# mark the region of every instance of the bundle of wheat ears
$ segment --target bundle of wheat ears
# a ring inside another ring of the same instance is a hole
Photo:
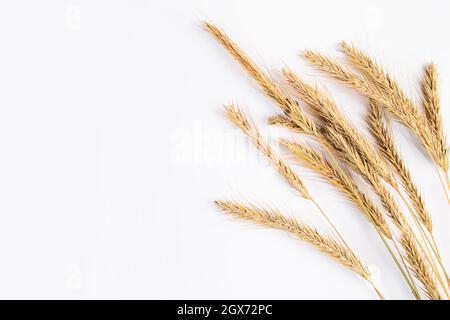
[[[299,135],[305,135],[315,140],[314,146],[298,140],[280,139],[280,144],[290,152],[300,164],[316,172],[348,199],[366,218],[382,241],[415,299],[427,299],[438,300],[450,298],[449,286],[450,280],[435,239],[431,215],[407,165],[398,150],[388,121],[392,118],[408,128],[417,138],[434,166],[449,204],[448,154],[449,150],[443,129],[435,64],[425,65],[421,91],[421,106],[408,97],[394,78],[369,56],[354,46],[341,41],[340,46],[348,61],[345,65],[317,52],[305,51],[301,56],[326,74],[357,91],[367,99],[368,112],[366,120],[376,144],[371,142],[345,117],[331,97],[303,80],[287,67],[281,71],[285,81],[281,83],[257,66],[223,31],[210,22],[203,22],[204,28],[216,39],[253,79],[263,93],[279,107],[281,112],[268,120],[269,124],[284,127]],[[227,200],[219,200],[214,203],[223,211],[237,218],[251,221],[257,224],[283,230],[310,244],[368,282],[380,299],[384,299],[383,294],[374,282],[368,268],[346,241],[341,233],[308,190],[302,178],[281,156],[274,152],[253,124],[238,106],[232,104],[225,107],[225,115],[235,126],[241,130],[302,198],[313,203],[334,233],[333,237],[328,236],[292,217],[287,216],[276,210],[261,208]],[[396,199],[401,199],[408,212],[402,212]]]

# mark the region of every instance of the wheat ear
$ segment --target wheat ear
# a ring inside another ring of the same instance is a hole
[[[421,84],[422,92],[422,103],[424,107],[427,121],[433,132],[437,137],[436,141],[440,150],[440,154],[442,154],[443,159],[448,160],[446,165],[448,168],[448,161],[449,149],[446,137],[444,133],[440,102],[436,65],[433,62],[425,66],[423,79]],[[450,183],[448,175],[448,171],[444,171],[444,175],[447,183],[447,188],[444,192],[448,193],[448,188],[450,188]],[[449,198],[448,194],[446,198]]]
[[[442,168],[446,168],[446,163],[444,158],[436,147],[436,139],[432,133],[430,128],[423,118],[419,110],[413,104],[401,99],[394,95],[387,93],[377,86],[373,85],[372,82],[348,70],[332,59],[318,53],[310,51],[305,51],[302,56],[321,70],[329,74],[336,79],[342,82],[346,85],[355,89],[360,93],[371,99],[375,100],[379,105],[385,107],[401,123],[407,127],[416,134],[422,144],[429,155],[431,159],[439,163]]]
[[[381,90],[395,102],[394,107],[396,111],[394,114],[400,119],[399,115],[402,113],[408,113],[411,115],[409,123],[404,123],[406,126],[415,128],[414,132],[420,139],[432,158],[434,158],[446,173],[449,167],[448,152],[443,135],[434,134],[428,123],[423,117],[418,107],[407,96],[393,77],[388,74],[380,65],[363,52],[355,47],[344,42],[341,42],[341,47],[352,63],[366,74],[369,78],[381,88]]]
[[[428,267],[424,259],[421,254],[417,249],[417,247],[410,231],[402,233],[400,240],[401,244],[405,251],[405,258],[407,261],[411,270],[422,285],[423,290],[429,299],[436,300],[442,300],[442,297],[432,275],[429,271]]]
[[[294,235],[303,241],[308,243],[323,253],[332,258],[346,268],[354,272],[370,283],[381,299],[385,298],[375,286],[371,278],[369,270],[353,251],[343,246],[333,239],[320,233],[314,228],[300,222],[296,219],[292,217],[288,217],[275,210],[262,209],[252,206],[246,206],[236,202],[219,200],[214,202],[220,209],[239,219],[247,220],[266,227],[270,227],[288,232]]]
[[[429,213],[425,206],[424,201],[416,185],[413,180],[410,172],[399,153],[393,138],[391,130],[387,127],[381,110],[376,106],[376,102],[370,99],[370,111],[367,120],[371,131],[378,143],[380,149],[386,160],[391,163],[401,181],[404,188],[413,204],[417,216],[430,233],[432,230],[432,221]]]
[[[300,177],[295,173],[293,169],[282,160],[262,138],[260,133],[241,110],[236,106],[232,104],[225,106],[225,113],[228,119],[237,127],[243,131],[243,132],[253,143],[269,160],[278,171],[299,194],[305,199],[312,200],[312,198]]]
[[[297,103],[293,100],[280,88],[271,79],[268,75],[258,68],[256,64],[221,30],[211,23],[204,21],[203,22],[204,27],[228,52],[255,81],[259,85],[263,92],[275,102],[287,116],[289,116],[296,125],[306,134],[316,135],[316,129],[313,121],[306,116],[300,109]]]

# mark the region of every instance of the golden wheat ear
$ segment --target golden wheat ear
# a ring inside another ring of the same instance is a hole
[[[240,108],[233,104],[225,105],[225,113],[228,119],[246,135],[252,142],[267,158],[271,163],[293,188],[305,199],[312,200],[312,199],[305,185],[300,177],[295,172],[280,156],[275,153],[269,145],[262,137],[258,130],[251,122]]]
[[[314,135],[316,134],[316,129],[313,121],[302,112],[296,101],[292,99],[271,79],[269,75],[264,72],[246,55],[244,51],[240,48],[221,30],[218,27],[211,23],[204,21],[203,23],[205,30],[209,32],[227,51],[241,66],[248,74],[259,86],[265,95],[269,97],[284,113],[287,116],[303,131],[307,134]]]
[[[413,180],[412,176],[407,166],[398,151],[391,130],[387,126],[382,112],[374,100],[370,100],[369,114],[367,120],[370,129],[384,158],[392,165],[415,209],[414,213],[416,214],[418,219],[419,219],[431,234],[432,230],[432,222],[431,217],[426,207],[422,196]]]
[[[237,218],[250,221],[260,225],[286,231],[296,236],[302,240],[312,245],[319,250],[334,259],[347,268],[355,272],[366,280],[370,279],[370,274],[367,268],[354,253],[331,238],[321,234],[315,229],[306,225],[291,217],[287,217],[276,210],[271,210],[263,209],[252,206],[246,206],[236,202],[219,200],[214,202],[219,208]]]
[[[436,136],[436,140],[439,144],[440,154],[442,154],[443,160],[448,162],[444,166],[449,167],[448,161],[449,149],[446,137],[444,133],[440,101],[438,86],[437,69],[435,63],[431,63],[425,66],[424,74],[421,85],[422,91],[422,102],[425,110],[426,118],[431,128]]]
[[[420,252],[417,247],[410,231],[402,233],[400,238],[400,242],[404,250],[404,256],[408,264],[410,269],[422,285],[422,289],[428,298],[432,300],[442,300],[443,298],[436,284],[433,276],[431,272],[429,271],[426,260],[425,260]]]
[[[294,235],[301,240],[308,243],[323,253],[336,261],[346,268],[354,272],[368,282],[376,292],[380,299],[385,299],[380,291],[375,285],[371,278],[370,272],[366,266],[354,252],[348,248],[340,244],[335,240],[319,232],[314,228],[300,222],[296,219],[292,217],[288,217],[276,210],[263,209],[252,206],[247,206],[237,202],[231,201],[217,200],[215,203],[219,209],[237,218],[255,223],[259,225],[284,231]]]

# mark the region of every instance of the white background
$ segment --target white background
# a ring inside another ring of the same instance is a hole
[[[278,111],[213,39],[200,26],[200,19],[209,19],[222,27],[262,66],[274,72],[286,64],[312,82],[326,87],[348,116],[362,127],[367,102],[338,84],[327,80],[298,58],[299,51],[308,48],[339,56],[337,45],[340,40],[351,41],[375,56],[394,74],[410,93],[416,93],[423,65],[431,59],[437,62],[440,72],[444,118],[450,122],[450,45],[448,39],[450,1],[240,1],[133,0],[135,1],[2,1],[0,5],[0,298],[223,298],[288,299],[315,298],[372,299],[376,296],[358,277],[308,246],[282,233],[235,221],[216,210],[211,201],[218,198],[244,200],[260,205],[270,205],[295,215],[327,232],[310,203],[299,198],[223,117],[221,105],[232,100],[246,108],[265,134],[289,136],[287,132],[265,126],[266,119]],[[298,166],[313,196],[322,204],[360,256],[373,270],[381,287],[389,298],[412,298],[371,227],[347,201],[312,173]],[[437,236],[446,260],[450,264],[450,246],[446,232],[450,226],[450,213],[433,168],[410,133],[397,125],[398,141],[432,212]]]

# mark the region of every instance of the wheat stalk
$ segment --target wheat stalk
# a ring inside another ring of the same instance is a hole
[[[390,94],[390,97],[381,89],[372,85],[369,81],[364,80],[357,75],[345,69],[340,65],[331,59],[317,53],[306,51],[303,56],[315,65],[320,69],[331,74],[335,78],[356,89],[378,103],[385,106],[405,106],[409,101],[402,98],[401,94]],[[355,166],[358,165],[358,171],[374,189],[381,201],[388,214],[400,230],[404,231],[410,229],[409,225],[395,203],[393,197],[376,176],[371,168],[362,164],[358,158],[356,150],[350,150],[354,147],[348,142],[344,149],[335,148],[337,153],[342,157],[347,157],[347,161]],[[431,257],[426,254],[420,242],[417,241],[437,276],[444,289],[445,285],[440,277],[439,272]],[[329,137],[333,141],[332,145],[336,146],[340,144],[345,145],[346,141],[340,136],[333,132]],[[414,120],[413,114],[402,113],[404,118],[409,118],[409,122],[414,130],[419,122]],[[397,185],[392,185],[398,194],[404,199],[409,208],[409,206],[399,190]],[[392,85],[393,90],[398,86]],[[416,213],[412,212],[413,216]]]
[[[269,123],[286,127],[298,133],[309,135],[322,144],[334,162],[333,164],[311,149],[303,150],[303,159],[307,161],[309,167],[319,172],[342,191],[362,212],[370,220],[392,254],[383,237],[394,239],[383,216],[375,205],[362,193],[346,171],[334,159],[338,158],[361,175],[376,193],[387,214],[395,224],[402,235],[401,242],[407,260],[411,269],[427,291],[427,297],[436,298],[440,294],[439,289],[433,278],[433,274],[428,268],[428,262],[440,279],[439,273],[412,231],[402,212],[398,208],[392,196],[385,186],[384,181],[392,185],[398,193],[399,189],[393,174],[382,158],[356,129],[341,113],[333,101],[315,88],[295,77],[287,68],[284,72],[297,97],[306,102],[314,112],[317,122],[302,111],[297,101],[293,99],[250,59],[232,40],[213,24],[204,21],[204,26],[256,82],[264,93],[279,106],[283,114],[269,119]],[[431,127],[424,119],[415,106],[403,93],[398,85],[390,83],[392,79],[385,72],[384,79],[363,78],[345,69],[330,59],[307,51],[304,55],[321,68],[375,101],[388,110],[399,120],[417,134],[428,153],[444,169],[441,155],[434,145],[438,138],[430,135]],[[284,163],[279,156],[275,155],[243,113],[234,106],[229,106],[226,110],[228,116],[253,142],[268,158],[278,170],[303,197],[314,202],[324,216],[325,214],[309,194],[300,178],[296,179],[291,176],[296,173]],[[376,65],[373,71],[381,74],[383,70]],[[414,282],[411,287],[417,298]],[[433,286],[438,290],[430,295]],[[411,281],[405,276],[409,286]],[[352,250],[343,242],[347,246],[342,248]],[[398,252],[399,248],[393,240]]]

